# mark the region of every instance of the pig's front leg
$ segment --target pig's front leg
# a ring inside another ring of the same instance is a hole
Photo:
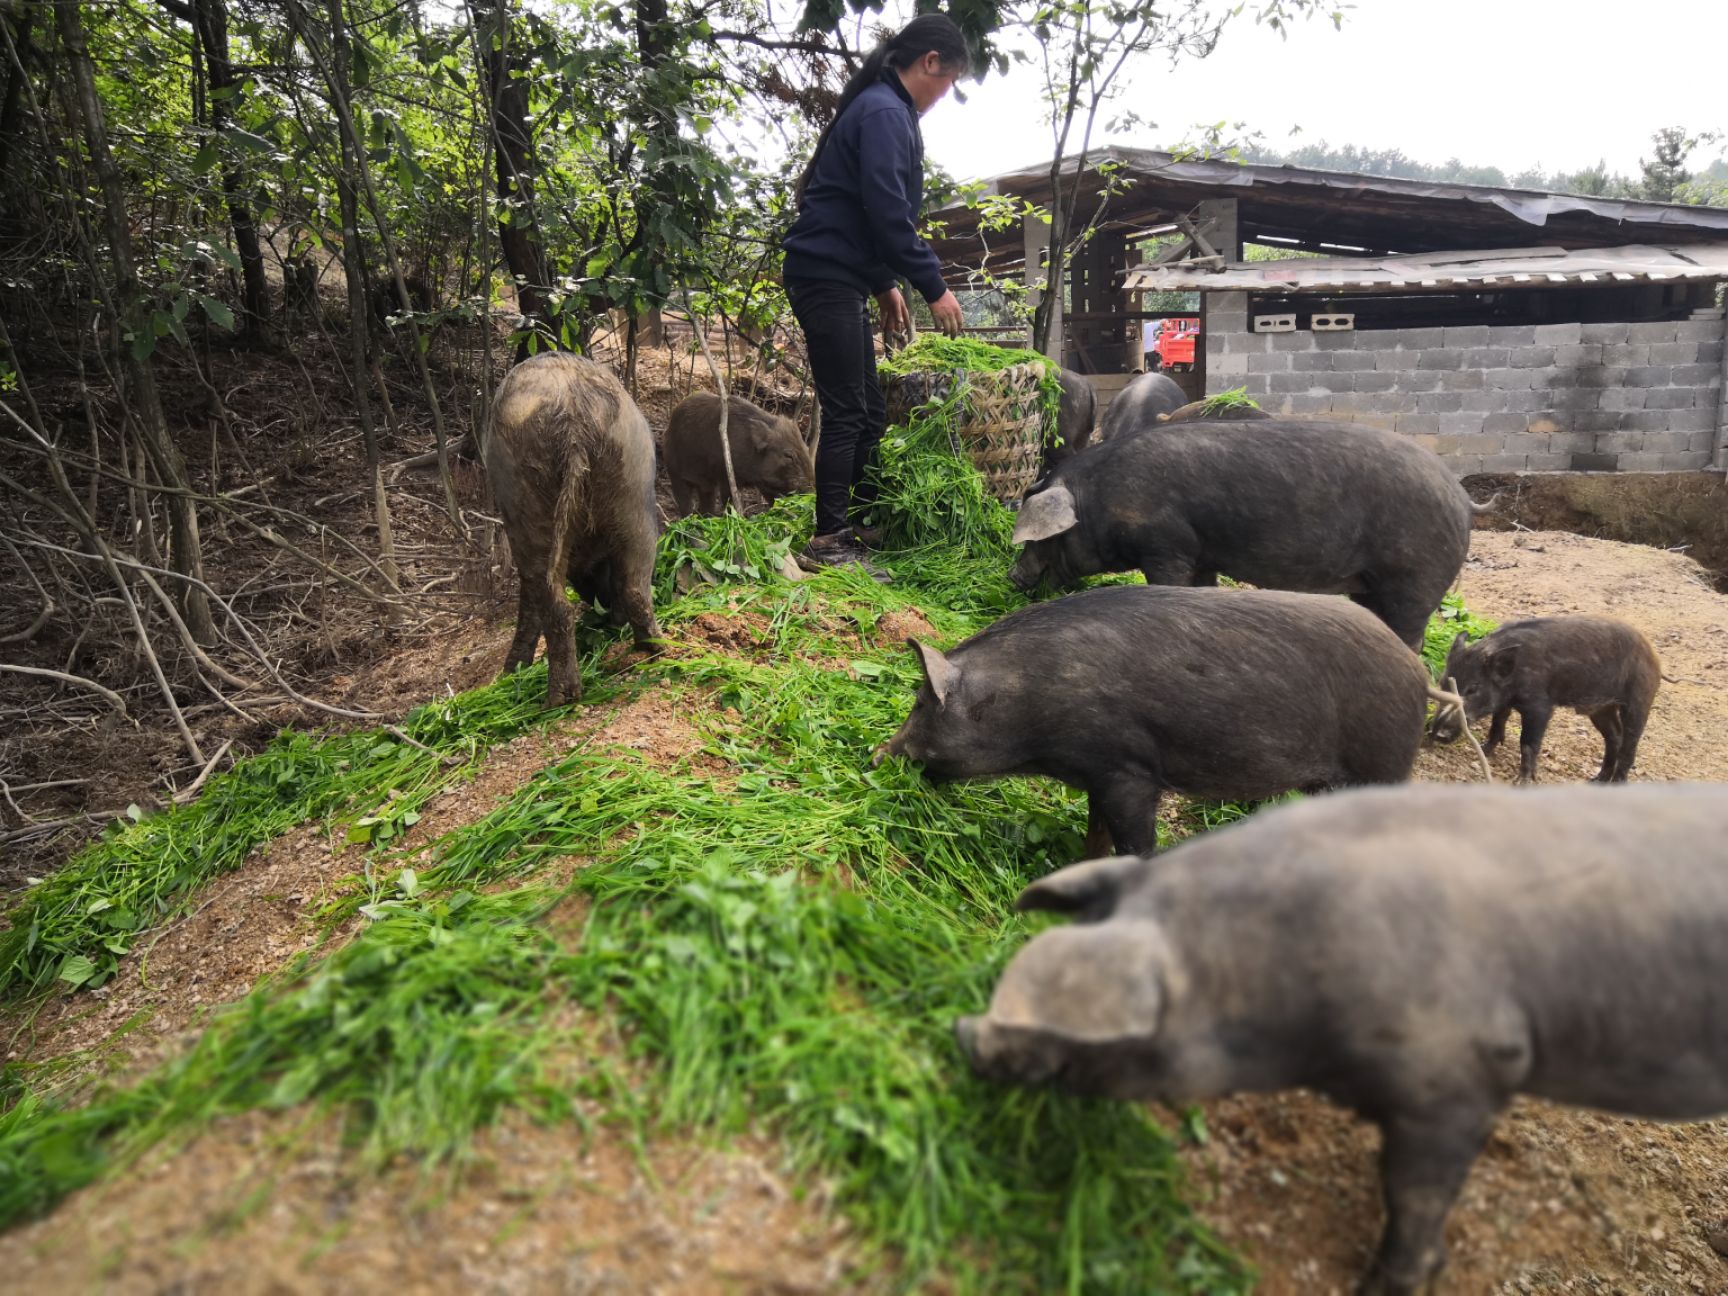
[[[1157,848],[1156,822],[1161,786],[1155,777],[1145,770],[1132,769],[1114,772],[1088,787],[1089,820],[1086,846],[1089,858],[1096,858],[1112,849],[1118,855],[1151,855]],[[1110,845],[1104,845],[1102,833],[1107,833]]]
[[[1485,756],[1491,755],[1505,739],[1507,724],[1512,708],[1508,705],[1494,712],[1487,738],[1483,745],[1483,752]]]
[[[1359,1289],[1359,1296],[1413,1296],[1446,1265],[1445,1220],[1491,1127],[1494,1113],[1467,1106],[1404,1114],[1383,1123],[1382,1175],[1387,1221],[1377,1257]]]
[[[1518,783],[1537,783],[1539,758],[1546,729],[1551,719],[1553,708],[1551,703],[1544,702],[1520,709],[1521,732],[1520,737],[1520,773]]]

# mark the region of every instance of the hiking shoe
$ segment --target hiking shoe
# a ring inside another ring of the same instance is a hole
[[[854,539],[866,550],[875,550],[881,548],[882,528],[874,525],[854,524],[849,529]]]
[[[856,566],[877,582],[885,584],[891,582],[891,575],[866,561],[864,548],[848,530],[826,536],[813,536],[807,545],[794,558],[803,570],[815,572],[826,568]]]

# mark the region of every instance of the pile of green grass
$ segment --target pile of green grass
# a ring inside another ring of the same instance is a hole
[[[473,1132],[508,1104],[550,1121],[579,1121],[571,1098],[584,1095],[643,1135],[698,1127],[721,1135],[762,1123],[799,1165],[836,1183],[839,1202],[906,1288],[934,1279],[957,1290],[1239,1291],[1250,1275],[1200,1227],[1182,1198],[1172,1142],[1144,1109],[985,1086],[971,1078],[949,1034],[955,1015],[980,1010],[1003,963],[1037,925],[1011,908],[1020,888],[1080,853],[1084,799],[1043,779],[933,788],[897,761],[871,769],[867,754],[902,720],[920,677],[909,652],[867,646],[884,616],[916,605],[952,643],[1019,604],[1005,580],[1009,516],[935,439],[943,430],[915,424],[885,446],[883,515],[889,534],[923,541],[886,557],[892,587],[842,569],[791,586],[774,575],[788,547],[809,530],[809,500],[786,501],[758,518],[685,519],[664,536],[656,592],[669,627],[705,614],[755,616],[769,638],[766,662],[690,652],[645,662],[623,679],[597,679],[597,650],[584,658],[585,706],[652,687],[703,697],[703,755],[727,762],[648,764],[635,752],[578,747],[479,820],[444,834],[412,868],[387,835],[372,834],[362,880],[324,914],[329,922],[359,911],[368,923],[345,947],[302,960],[211,1020],[187,1054],[141,1081],[70,1102],[48,1067],[8,1066],[0,1077],[0,1226],[46,1210],[67,1192],[229,1112],[312,1107],[337,1113],[372,1160],[408,1153],[432,1165],[460,1160]],[[101,899],[119,895],[165,844],[176,861],[143,902],[128,900],[130,942],[256,840],[310,815],[398,823],[437,781],[463,775],[488,743],[533,722],[546,677],[543,666],[415,715],[406,731],[435,750],[465,754],[458,770],[377,734],[285,740],[212,787],[205,818],[192,806],[123,829],[71,866],[73,880],[27,900],[30,947],[8,964],[13,992],[49,982],[60,959],[103,940]],[[649,1064],[646,1090],[621,1082],[619,1061],[569,1021],[619,1020],[631,1056]],[[571,890],[591,902],[579,942],[558,941],[541,918]],[[1243,807],[1197,807],[1184,829],[1199,831],[1243,814]],[[570,855],[586,860],[566,890],[547,885],[546,866]],[[1429,637],[1439,654],[1466,614],[1455,606]]]

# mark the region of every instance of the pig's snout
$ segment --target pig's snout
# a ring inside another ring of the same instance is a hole
[[[887,743],[881,743],[871,750],[868,762],[869,769],[879,768],[889,754]]]

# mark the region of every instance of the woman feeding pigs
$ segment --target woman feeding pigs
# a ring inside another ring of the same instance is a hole
[[[820,137],[797,186],[798,216],[784,240],[784,280],[791,308],[802,329],[823,419],[816,458],[816,527],[800,561],[822,567],[858,563],[881,581],[888,576],[864,562],[866,540],[851,523],[873,503],[873,487],[865,481],[886,426],[885,406],[877,380],[868,299],[875,296],[885,331],[900,332],[907,328],[907,306],[894,280],[902,275],[928,300],[937,328],[952,337],[962,325],[961,307],[942,279],[938,259],[916,231],[923,187],[923,147],[918,118],[942,99],[970,64],[964,36],[949,18],[925,13],[873,51],[843,89],[835,117]]]

